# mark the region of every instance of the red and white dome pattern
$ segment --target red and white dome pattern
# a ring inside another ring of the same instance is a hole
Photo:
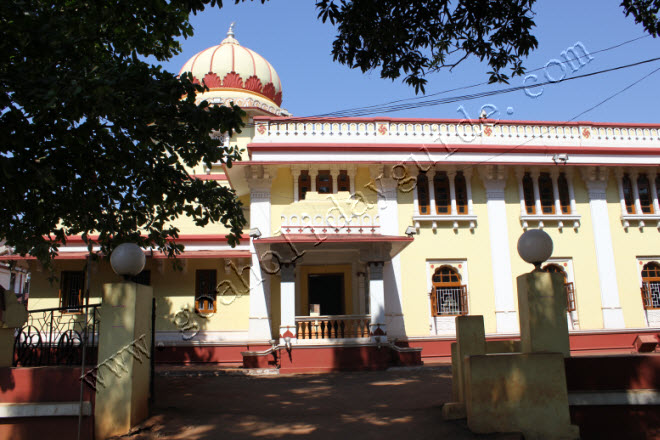
[[[226,89],[242,90],[258,94],[273,102],[279,107],[282,102],[282,88],[280,79],[277,73],[270,63],[257,53],[240,45],[234,37],[233,29],[231,27],[226,38],[218,45],[210,47],[189,59],[184,65],[179,74],[186,72],[191,72],[196,82],[205,84],[211,91]]]

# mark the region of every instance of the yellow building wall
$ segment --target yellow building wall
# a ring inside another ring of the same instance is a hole
[[[643,266],[638,263],[637,258],[660,257],[660,234],[657,228],[657,221],[646,221],[646,227],[639,229],[636,221],[631,221],[628,230],[624,229],[621,219],[622,213],[619,200],[618,185],[614,176],[609,179],[607,190],[608,210],[615,260],[618,290],[625,323],[627,328],[641,328],[647,326],[640,290],[640,274]]]
[[[241,272],[246,284],[249,284],[249,267],[236,264],[236,270],[231,269],[229,274],[225,273],[224,259],[188,259],[184,270],[173,269],[173,261],[163,260],[162,266],[149,258],[145,269],[151,270],[151,282],[156,300],[156,329],[160,331],[175,331],[180,330],[175,322],[175,316],[183,310],[194,311],[195,279],[195,271],[199,269],[216,269],[218,282],[221,286],[220,293],[230,282],[234,289],[229,289],[237,294],[217,295],[217,312],[208,318],[201,317],[193,313],[189,314],[198,325],[200,330],[221,331],[247,331],[249,311],[249,290],[239,278]],[[60,307],[59,294],[59,279],[49,284],[47,272],[33,270],[30,292],[29,310]],[[90,290],[90,304],[100,303],[101,299],[103,284],[119,282],[121,278],[112,271],[108,262],[102,261],[92,266]],[[85,262],[81,260],[55,261],[56,276],[64,270],[84,270]],[[180,315],[176,320],[182,322],[184,315]]]
[[[493,283],[485,190],[478,176],[471,177],[474,213],[478,216],[477,226],[472,233],[464,222],[455,233],[452,228],[453,222],[438,222],[436,233],[432,230],[430,222],[422,222],[419,234],[414,236],[414,240],[401,254],[401,278],[404,321],[407,337],[430,336],[430,301],[427,280],[426,260],[467,260],[469,314],[483,315],[486,332],[495,332],[495,305],[493,291]],[[407,227],[411,225],[414,212],[414,193],[397,191],[400,235],[404,234]]]
[[[546,221],[543,230],[549,234],[553,241],[553,251],[552,258],[564,258],[571,259],[573,264],[576,305],[580,329],[601,329],[603,326],[599,280],[591,215],[587,190],[583,180],[576,171],[573,180],[577,213],[581,216],[580,225],[576,232],[571,222],[565,222],[562,231],[558,229],[556,221]],[[517,251],[517,242],[524,231],[520,221],[521,211],[517,179],[513,173],[509,173],[505,195],[510,246],[511,261],[516,310],[517,306],[516,278],[520,275],[531,271],[533,267],[520,258]],[[537,228],[537,222],[530,222],[529,228]]]

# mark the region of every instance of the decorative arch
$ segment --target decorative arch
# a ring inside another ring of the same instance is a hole
[[[467,285],[462,284],[462,277],[458,270],[449,265],[442,265],[433,271],[432,280],[432,285],[431,300],[433,316],[447,316],[466,315],[468,311]]]
[[[554,263],[550,263],[545,265],[542,269],[547,272],[554,273],[558,273],[562,275],[564,280],[564,285],[565,293],[567,301],[567,311],[570,312],[576,311],[575,291],[574,287],[574,283],[568,281],[568,275],[566,271],[563,267],[558,264]]]
[[[646,309],[660,309],[660,264],[655,261],[646,263],[643,267],[641,272],[642,278],[642,286],[641,291],[645,310]]]

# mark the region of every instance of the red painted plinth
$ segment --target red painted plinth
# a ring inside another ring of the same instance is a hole
[[[383,370],[396,363],[392,351],[388,346],[345,346],[295,346],[289,351],[283,350],[279,351],[281,373],[309,373],[348,370]]]
[[[81,368],[61,367],[37,367],[35,368],[0,368],[0,402],[6,403],[79,402]],[[0,439],[38,440],[51,439],[73,439],[77,438],[78,419],[75,415],[64,417],[36,417],[0,419]],[[93,416],[83,417],[82,438],[93,438]],[[85,384],[83,399],[94,403],[95,392]]]

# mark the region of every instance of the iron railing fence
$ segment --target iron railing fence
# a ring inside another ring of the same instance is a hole
[[[71,307],[38,309],[28,311],[28,319],[25,325],[17,331],[14,346],[14,366],[80,365],[82,360],[83,341],[86,335],[85,345],[86,349],[86,365],[95,365],[97,360],[98,336],[100,321],[100,303],[91,305],[80,305],[73,312]]]

